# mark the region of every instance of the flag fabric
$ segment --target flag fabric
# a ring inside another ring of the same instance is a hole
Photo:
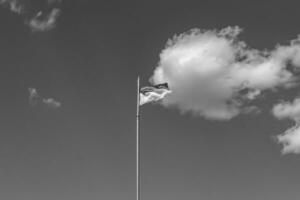
[[[164,83],[162,84],[158,84],[158,85],[142,87],[140,90],[140,100],[139,104],[140,106],[145,104],[147,103],[156,102],[164,98],[167,94],[171,93],[171,91],[168,86],[168,83]]]

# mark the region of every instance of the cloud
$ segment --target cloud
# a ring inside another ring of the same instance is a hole
[[[46,105],[52,108],[57,108],[61,107],[61,103],[57,101],[52,98],[47,98],[49,99],[43,99],[42,102]]]
[[[41,10],[35,17],[31,18],[29,22],[28,23],[29,27],[34,31],[47,31],[52,29],[55,27],[57,19],[59,16],[61,12],[60,9],[55,8],[50,13],[46,14],[45,16]]]
[[[28,88],[29,94],[29,104],[32,106],[36,106],[42,104],[40,105],[45,105],[51,108],[57,108],[61,107],[61,103],[52,98],[43,98],[38,94],[36,89],[34,88]]]
[[[4,5],[8,5],[11,11],[15,13],[21,14],[24,10],[24,5],[18,0],[0,0],[0,4]]]
[[[228,120],[240,114],[245,113],[258,112],[258,108],[250,104],[256,99],[266,90],[275,90],[279,88],[283,88],[287,89],[296,85],[296,78],[289,66],[292,65],[296,67],[300,66],[300,38],[293,40],[288,45],[284,46],[277,45],[273,50],[269,51],[266,50],[262,51],[249,48],[245,42],[239,40],[238,36],[241,32],[241,28],[237,27],[228,27],[221,30],[207,30],[193,29],[185,33],[175,36],[167,42],[165,49],[160,53],[160,60],[150,80],[154,84],[168,82],[172,93],[163,100],[162,104],[167,107],[175,107],[184,113],[189,112],[202,117],[213,120]]]
[[[56,22],[61,13],[60,5],[62,2],[62,0],[41,0],[41,1],[40,5],[44,5],[42,6],[36,6],[36,3],[35,3],[31,0],[26,1],[22,0],[0,0],[0,5],[4,6],[8,5],[11,11],[18,14],[23,18],[26,25],[27,25],[35,32],[47,31],[52,29],[56,26]]]
[[[272,111],[274,116],[278,118],[279,119],[284,119],[286,118],[294,120],[298,122],[299,121],[300,123],[300,98],[296,98],[292,103],[286,102],[282,102],[274,106]]]
[[[283,145],[282,154],[286,154],[291,153],[300,154],[300,125],[298,124],[295,125],[295,126],[285,131],[284,133],[277,136],[277,141]]]
[[[29,104],[32,106],[36,106],[38,103],[40,98],[38,94],[36,89],[34,88],[28,88],[29,94]]]
[[[291,119],[295,121],[295,125],[276,137],[277,138],[277,142],[283,145],[282,153],[285,154],[289,153],[293,153],[300,154],[300,98],[296,98],[293,102],[282,102],[278,104],[273,107],[272,112],[275,117],[279,119]]]

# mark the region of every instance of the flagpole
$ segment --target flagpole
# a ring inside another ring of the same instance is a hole
[[[136,116],[136,200],[140,200],[140,154],[139,150],[140,146],[139,127],[139,122],[140,114],[139,110],[140,106],[139,104],[140,100],[140,79],[138,75],[137,82],[137,99]]]

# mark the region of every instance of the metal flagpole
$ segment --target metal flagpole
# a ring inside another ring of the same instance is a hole
[[[136,123],[136,200],[140,200],[140,160],[140,154],[139,149],[140,145],[139,128],[139,121],[140,115],[139,111],[140,103],[140,79],[138,75],[137,82],[137,98]]]

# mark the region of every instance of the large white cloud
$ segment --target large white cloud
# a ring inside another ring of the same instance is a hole
[[[293,102],[282,102],[274,106],[272,111],[273,115],[279,119],[291,119],[295,121],[295,125],[287,130],[283,133],[277,136],[277,141],[283,145],[282,153],[284,154],[291,153],[295,153],[299,154],[300,152],[300,98],[296,98]]]
[[[172,93],[163,100],[162,105],[169,107],[176,107],[183,112],[190,112],[208,119],[221,120],[228,120],[242,113],[249,113],[249,110],[258,110],[247,106],[250,102],[258,97],[264,90],[273,90],[279,87],[287,88],[292,87],[295,83],[295,77],[292,72],[288,69],[288,65],[300,66],[300,50],[299,39],[294,40],[285,46],[278,46],[271,51],[261,51],[249,48],[244,41],[239,41],[238,36],[242,30],[238,27],[228,27],[219,31],[215,30],[203,30],[195,29],[177,36],[167,42],[166,48],[160,53],[160,61],[151,78],[153,84],[168,82],[171,89]]]

